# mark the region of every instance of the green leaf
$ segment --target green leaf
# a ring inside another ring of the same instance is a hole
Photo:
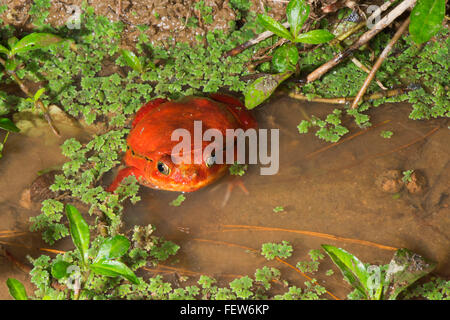
[[[12,278],[8,278],[6,282],[10,295],[16,300],[28,300],[28,297],[24,286],[21,282],[16,279]]]
[[[298,42],[310,44],[318,44],[325,43],[333,39],[334,35],[327,30],[323,29],[319,29],[317,30],[313,30],[306,33],[301,34],[296,37],[295,42]]]
[[[60,260],[52,264],[51,272],[52,276],[57,279],[61,279],[67,276],[67,269],[71,264],[65,261]]]
[[[131,282],[135,284],[139,284],[139,281],[134,272],[123,263],[119,261],[115,260],[102,260],[97,262],[90,265],[90,269],[95,273],[106,276],[114,277],[118,276],[122,276]]]
[[[86,266],[88,259],[88,252],[90,240],[90,236],[89,227],[87,223],[82,216],[78,209],[71,205],[66,205],[66,212],[69,222],[70,233],[74,244],[80,252],[83,262]]]
[[[20,130],[10,119],[6,118],[0,118],[0,128],[11,132],[19,132]]]
[[[10,48],[11,48],[18,42],[18,38],[14,36],[12,37],[10,37],[7,42],[8,42],[9,49]]]
[[[411,21],[410,19],[409,31],[414,42],[419,43],[417,44],[423,43],[431,39],[439,30],[445,15],[445,0],[418,0],[410,15]]]
[[[385,297],[391,300],[395,300],[399,293],[404,290],[417,280],[428,274],[436,267],[436,263],[428,261],[419,255],[407,249],[400,249],[396,251],[394,256],[389,265],[386,275],[386,283],[389,284],[385,286]]]
[[[143,71],[143,67],[140,60],[139,59],[134,53],[134,52],[127,50],[123,49],[122,48],[121,53],[127,65],[136,71],[137,71],[140,73],[144,72]]]
[[[300,30],[304,24],[309,15],[310,11],[310,6],[306,4],[304,0],[291,0],[288,4],[286,9],[286,13],[288,21],[290,25],[290,31],[294,38],[296,38]]]
[[[293,41],[294,39],[290,32],[280,23],[272,18],[270,16],[266,15],[259,14],[257,18],[257,22],[263,26],[263,27],[277,35],[283,38]]]
[[[278,72],[284,72],[289,70],[291,71],[295,71],[295,65],[297,64],[299,57],[298,49],[294,45],[286,44],[276,49],[273,55],[272,62],[274,69]]]
[[[34,94],[34,98],[33,98],[35,102],[38,100],[45,91],[47,89],[43,88],[41,88]]]
[[[9,56],[10,52],[11,51],[2,45],[0,45],[0,53],[3,53]]]
[[[99,251],[96,258],[95,257],[95,262],[106,259],[113,259],[118,258],[122,256],[129,250],[130,246],[130,241],[125,237],[121,235],[117,235],[113,237],[106,239],[100,247]]]
[[[330,245],[322,245],[322,247],[330,257],[334,263],[338,266],[342,273],[345,279],[356,289],[368,299],[368,291],[366,287],[369,276],[370,276],[365,267],[363,263],[357,258],[353,255],[340,248],[335,247]]]
[[[270,75],[266,75],[257,79],[253,82],[248,85],[246,89],[244,94],[245,98],[245,105],[247,109],[253,109],[264,101],[271,96],[271,95],[280,84],[290,76],[293,74],[290,70],[286,72],[277,74]]]
[[[64,39],[58,36],[48,33],[32,33],[19,40],[11,49],[11,55],[37,49],[45,48],[51,45],[64,41]]]

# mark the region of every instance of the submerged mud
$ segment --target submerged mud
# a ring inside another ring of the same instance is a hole
[[[179,193],[154,190],[142,187],[140,193],[142,200],[135,205],[128,204],[124,214],[125,232],[135,225],[155,224],[157,234],[182,246],[177,255],[162,265],[181,270],[177,273],[189,272],[189,276],[204,274],[216,277],[224,284],[238,275],[254,275],[255,269],[267,265],[281,269],[283,278],[300,287],[305,279],[290,268],[275,261],[267,261],[257,252],[263,243],[288,241],[293,245],[294,253],[287,261],[293,265],[308,258],[309,249],[319,249],[321,244],[330,244],[344,248],[366,262],[373,264],[387,264],[393,256],[393,248],[407,248],[431,260],[438,262],[436,273],[448,278],[450,262],[448,255],[450,223],[449,174],[449,133],[444,120],[416,121],[408,119],[409,106],[405,104],[386,104],[370,112],[373,126],[367,130],[351,126],[348,136],[365,131],[332,147],[312,134],[299,135],[296,127],[306,114],[320,116],[332,111],[335,106],[300,102],[280,97],[254,111],[261,128],[280,128],[280,171],[274,176],[261,176],[258,165],[253,165],[241,179],[249,194],[244,193],[240,188],[229,188],[235,177],[227,177],[197,192],[185,194],[186,199],[178,208],[168,205]],[[63,163],[59,145],[63,140],[50,142],[44,147],[33,138],[14,134],[8,141],[0,167],[0,217],[3,230],[19,230],[25,233],[11,238],[1,237],[0,242],[22,263],[27,264],[26,255],[50,254],[38,249],[50,247],[35,233],[29,233],[29,218],[39,213],[39,206],[29,202],[29,190],[39,171]],[[422,193],[410,193],[405,187],[393,194],[382,191],[375,181],[388,170],[417,170],[427,178],[427,184]],[[323,262],[316,277],[322,285],[339,297],[344,298],[351,289],[327,257]],[[9,299],[5,282],[9,276],[24,280],[28,277],[6,257],[0,256],[0,298]],[[55,249],[70,249],[72,243],[67,239],[56,244]],[[391,130],[394,134],[389,140],[380,136],[381,130]],[[173,280],[174,270],[164,269],[161,273]],[[333,276],[325,276],[325,271],[332,267],[336,272]],[[273,212],[278,205],[285,209],[281,212]],[[31,293],[32,287],[28,282],[27,288]],[[144,277],[155,275],[143,272]],[[229,191],[229,200],[224,202]]]

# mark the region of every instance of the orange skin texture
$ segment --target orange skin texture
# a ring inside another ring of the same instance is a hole
[[[142,185],[152,188],[172,191],[191,192],[210,184],[225,175],[228,164],[215,164],[208,166],[203,159],[201,164],[194,164],[194,147],[193,143],[194,131],[194,121],[202,120],[202,133],[209,129],[216,129],[220,131],[225,139],[225,129],[235,129],[240,128],[244,130],[257,127],[256,122],[250,113],[238,99],[227,95],[215,94],[209,98],[189,96],[177,101],[168,101],[164,99],[155,99],[144,105],[137,113],[133,122],[131,130],[127,138],[127,150],[123,159],[127,166],[120,171],[107,191],[114,192],[123,179],[131,175],[135,176]],[[182,162],[176,165],[171,158],[172,148],[182,140],[170,141],[173,130],[181,128],[188,130],[191,135],[191,163]],[[157,166],[160,162],[164,163],[169,170],[168,174],[161,173]],[[202,152],[211,141],[202,141]]]

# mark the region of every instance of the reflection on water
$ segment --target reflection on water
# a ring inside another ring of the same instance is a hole
[[[318,249],[323,242],[339,246],[357,255],[361,260],[375,264],[387,264],[394,253],[388,247],[406,247],[438,262],[437,274],[449,276],[449,193],[449,132],[443,120],[413,121],[408,119],[409,106],[398,104],[381,106],[371,111],[372,128],[364,131],[350,122],[345,123],[351,130],[347,136],[356,135],[335,146],[327,148],[330,144],[319,140],[313,133],[299,135],[296,126],[307,115],[324,116],[333,110],[335,106],[308,103],[282,98],[255,110],[261,128],[280,128],[280,171],[274,176],[260,176],[258,166],[250,166],[246,175],[240,178],[249,194],[236,187],[232,188],[228,203],[222,207],[224,198],[237,178],[229,177],[194,193],[186,194],[186,199],[179,208],[168,204],[178,196],[177,193],[141,188],[142,201],[127,207],[124,216],[126,230],[135,225],[154,224],[157,234],[182,246],[172,266],[225,279],[230,275],[252,275],[256,269],[266,265],[280,268],[284,278],[298,284],[305,280],[297,273],[274,261],[267,262],[262,256],[245,249],[260,249],[262,243],[287,240],[294,246],[294,254],[288,261],[294,265],[299,261],[308,259],[307,253],[311,249]],[[56,145],[53,153],[23,138],[15,137],[5,157],[1,160],[0,203],[1,230],[15,228],[27,228],[28,216],[36,214],[19,206],[20,192],[34,179],[36,171],[63,161]],[[375,184],[375,179],[387,169],[420,170],[427,176],[428,186],[423,194],[411,195],[402,190],[400,198],[381,192]],[[350,290],[338,272],[332,277],[325,276],[325,271],[333,265],[325,259],[317,277],[322,285],[343,299]],[[0,269],[0,282],[10,276],[11,268]],[[343,240],[327,239],[307,231],[347,238]],[[389,140],[380,136],[381,130],[391,130],[394,134]],[[275,213],[272,209],[281,205],[285,211]],[[358,239],[376,244],[358,243]]]

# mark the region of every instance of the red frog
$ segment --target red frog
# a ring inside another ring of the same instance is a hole
[[[227,164],[216,164],[207,157],[203,157],[202,164],[195,164],[193,160],[188,163],[183,162],[176,164],[172,161],[171,154],[173,148],[180,141],[172,141],[171,136],[173,131],[180,128],[188,130],[193,138],[194,121],[202,121],[203,132],[211,128],[218,129],[222,134],[225,141],[226,129],[236,129],[240,128],[244,130],[257,127],[256,121],[242,103],[236,98],[221,94],[213,94],[209,98],[190,96],[177,101],[169,101],[165,99],[156,99],[147,103],[138,111],[132,124],[132,128],[127,138],[127,150],[124,157],[126,167],[120,170],[113,183],[109,186],[108,191],[113,192],[124,178],[133,174],[141,184],[151,188],[174,191],[191,192],[210,184],[225,174],[227,169]],[[202,142],[203,149],[212,142]],[[194,151],[193,142],[191,142],[192,160]]]

